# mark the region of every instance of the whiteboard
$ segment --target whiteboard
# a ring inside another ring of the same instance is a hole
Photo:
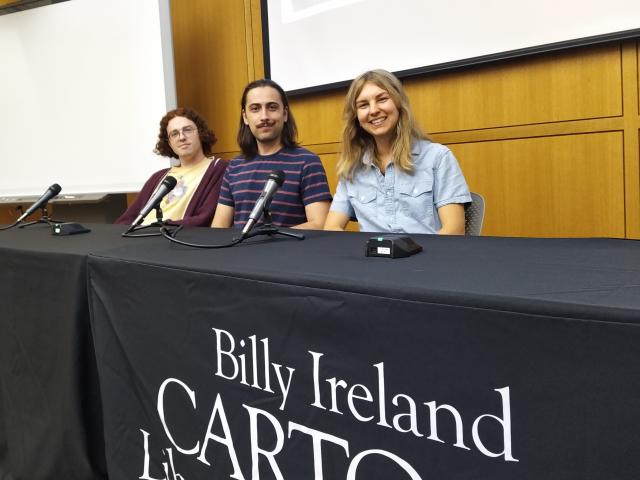
[[[0,198],[41,195],[51,183],[61,184],[63,194],[113,193],[138,191],[152,172],[169,165],[169,160],[152,153],[157,138],[159,121],[166,111],[176,107],[176,99],[170,19],[169,0],[73,0],[0,16],[0,56],[2,68],[0,80],[0,159],[4,167],[0,180]]]
[[[480,2],[469,0],[263,0],[263,30],[265,49],[265,63],[269,76],[290,92],[303,91],[324,86],[341,86],[364,71],[377,68],[398,72],[403,76],[567,47],[640,36],[640,0],[538,0],[534,2],[519,0],[488,0]]]

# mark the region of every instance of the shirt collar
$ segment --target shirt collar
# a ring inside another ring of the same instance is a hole
[[[363,165],[368,166],[374,166],[372,151],[367,149],[364,154],[362,160]],[[419,156],[422,150],[422,146],[420,141],[414,140],[412,144],[411,150],[412,156]]]

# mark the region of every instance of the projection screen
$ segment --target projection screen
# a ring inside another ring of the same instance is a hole
[[[72,0],[47,6],[0,16],[0,55],[3,73],[0,90],[0,158],[5,166],[4,173],[0,178],[0,201],[9,202],[22,196],[39,195],[52,183],[60,183],[63,194],[88,194],[138,191],[151,172],[169,165],[169,161],[152,153],[156,140],[159,120],[167,110],[175,107],[176,101],[170,22],[169,0]]]
[[[263,38],[265,49],[265,65],[269,76],[293,94],[341,86],[360,73],[373,68],[382,68],[405,76],[548,51],[640,36],[640,3],[636,0],[539,0],[532,2],[505,0],[491,0],[480,2],[465,0],[432,1],[421,0],[262,0]]]

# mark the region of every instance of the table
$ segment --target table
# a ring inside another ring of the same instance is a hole
[[[2,310],[0,317],[0,478],[37,480],[58,478],[83,480],[106,478],[102,414],[95,357],[89,319],[89,309],[86,284],[86,266],[89,251],[104,250],[128,243],[119,237],[119,231],[110,225],[92,225],[92,234],[56,238],[44,224],[26,228],[0,232],[0,303]]]
[[[88,256],[88,275],[91,316],[104,413],[107,464],[110,478],[175,479],[214,478],[363,478],[536,479],[540,478],[635,479],[640,477],[638,430],[640,422],[640,243],[633,241],[602,239],[529,239],[415,236],[425,252],[410,258],[393,260],[363,257],[367,233],[310,232],[304,242],[287,239],[253,239],[229,250],[198,250],[155,241],[138,240]],[[223,244],[234,232],[196,229],[180,233],[183,239]]]

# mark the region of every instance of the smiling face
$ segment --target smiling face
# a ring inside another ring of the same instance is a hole
[[[372,82],[366,82],[355,101],[356,112],[358,121],[363,130],[370,134],[377,142],[394,140],[395,131],[399,118],[399,110],[388,92]]]
[[[288,111],[284,106],[279,93],[276,89],[268,86],[254,88],[248,92],[246,98],[246,105],[242,113],[244,122],[250,129],[257,142],[259,152],[262,154],[274,152],[282,147],[282,143],[281,138],[284,125],[288,118]]]
[[[197,126],[193,121],[185,117],[176,116],[169,121],[167,125],[167,132],[171,148],[180,159],[198,157],[202,155],[202,146]]]

